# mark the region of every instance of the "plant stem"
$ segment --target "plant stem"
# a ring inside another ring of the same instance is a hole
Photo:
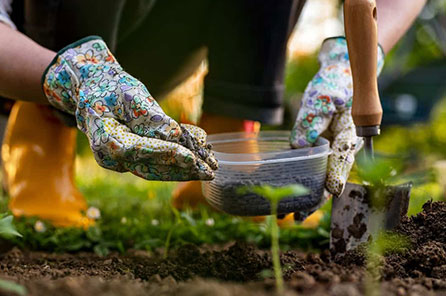
[[[175,223],[171,228],[168,233],[166,239],[164,249],[163,259],[166,259],[168,257],[168,253],[170,245],[171,238],[172,234],[178,223]]]
[[[379,266],[375,266],[376,262],[371,262],[373,261],[372,257],[377,255],[373,254],[369,251],[367,253],[367,260],[365,280],[365,295],[368,296],[379,296],[381,295],[380,288],[380,284],[378,280],[376,279],[378,275],[379,271]]]
[[[277,221],[277,211],[278,201],[272,201],[271,204],[272,209],[271,242],[271,249],[273,265],[275,279],[276,281],[276,290],[278,295],[282,294],[284,289],[284,285],[283,280],[279,254],[280,250],[279,243],[279,229]]]
[[[382,185],[379,185],[370,193],[372,197],[372,206],[378,209],[375,213],[371,213],[369,227],[372,240],[368,245],[366,257],[367,260],[366,271],[365,292],[366,296],[377,296],[381,295],[379,279],[380,271],[382,267],[379,258],[383,254],[383,250],[379,246],[380,233],[383,228],[383,222],[385,218],[383,211],[386,196]]]

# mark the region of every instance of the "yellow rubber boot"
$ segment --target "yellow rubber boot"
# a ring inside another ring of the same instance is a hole
[[[74,184],[74,168],[76,133],[76,129],[65,126],[56,118],[48,108],[31,103],[17,102],[11,111],[2,147],[3,175],[3,184],[10,197],[9,207],[15,216],[35,216],[50,221],[56,226],[67,226],[86,227],[93,222],[81,213],[87,209],[86,201]]]
[[[308,229],[314,229],[318,227],[321,219],[322,219],[324,214],[321,210],[316,210],[315,212],[310,215],[301,222],[301,226]],[[286,229],[287,228],[291,228],[296,225],[296,223],[294,217],[294,213],[290,213],[285,215],[285,217],[278,219],[277,222],[280,228]],[[253,222],[257,223],[261,223],[265,222],[266,218],[266,216],[257,216],[255,217],[250,217],[249,219]]]
[[[199,126],[205,130],[207,134],[211,134],[229,132],[258,132],[260,129],[260,123],[258,122],[215,115],[204,113],[200,120]],[[173,198],[172,202],[174,207],[181,209],[185,207],[195,207],[200,204],[206,204],[205,198],[202,193],[201,185],[200,181],[181,182],[173,193]]]
[[[301,226],[308,229],[314,229],[318,227],[321,219],[323,218],[323,212],[320,210],[316,210],[316,211],[307,217],[301,222]],[[289,228],[294,226],[296,222],[295,222],[293,213],[291,213],[286,215],[283,219],[278,219],[278,223],[279,227],[284,228]]]

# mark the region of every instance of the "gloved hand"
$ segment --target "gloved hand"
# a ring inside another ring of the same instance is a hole
[[[206,133],[200,128],[190,125],[180,125],[167,115],[163,111],[142,83],[124,71],[101,38],[96,36],[90,36],[70,45],[60,51],[45,72],[42,80],[45,94],[52,105],[65,112],[75,115],[78,128],[87,135],[92,150],[99,165],[118,172],[129,171],[138,176],[151,180],[181,181],[186,180],[208,180],[213,179],[217,163],[206,141]]]
[[[314,144],[321,133],[328,129],[333,133],[333,139],[331,146],[333,152],[329,157],[326,184],[327,190],[338,197],[343,191],[355,158],[355,154],[362,146],[362,138],[356,137],[356,131],[351,114],[353,90],[352,79],[346,40],[342,37],[326,39],[323,43],[319,54],[320,70],[306,88],[295,124],[292,131],[290,140],[292,147],[297,148],[310,146]],[[384,52],[378,45],[378,75],[384,65]]]

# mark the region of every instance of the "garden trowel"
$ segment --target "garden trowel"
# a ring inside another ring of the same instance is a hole
[[[346,0],[344,6],[345,30],[353,79],[353,98],[352,115],[356,128],[357,136],[364,138],[364,152],[366,159],[366,163],[372,164],[374,159],[373,142],[372,137],[380,134],[380,126],[382,118],[382,109],[378,92],[377,79],[377,13],[375,0]],[[340,255],[364,242],[368,241],[382,229],[390,230],[399,225],[402,217],[406,215],[410,196],[411,184],[387,187],[379,189],[369,186],[364,186],[347,182],[344,192],[339,197],[333,197],[331,228],[330,248],[333,254]],[[378,196],[380,202],[376,203]]]

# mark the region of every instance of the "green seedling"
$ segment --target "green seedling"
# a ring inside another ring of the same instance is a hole
[[[169,230],[165,240],[164,249],[163,259],[166,259],[168,256],[170,246],[171,242],[172,235],[175,229],[179,227],[182,223],[181,215],[180,214],[178,210],[172,206],[171,209],[175,216],[175,222]]]
[[[275,187],[267,185],[261,186],[251,186],[240,188],[237,193],[243,194],[250,193],[254,193],[264,197],[270,201],[271,211],[271,249],[273,265],[274,275],[276,282],[276,290],[278,294],[283,293],[284,285],[280,260],[279,232],[279,228],[277,222],[277,210],[279,202],[284,198],[292,196],[301,196],[308,193],[308,189],[300,185],[293,185],[282,187]]]
[[[27,291],[25,287],[12,281],[0,279],[0,292],[2,289],[2,291],[11,293],[22,296],[27,295]]]
[[[371,203],[373,207],[383,210],[385,210],[385,197],[386,199],[385,188],[388,183],[389,184],[390,179],[396,175],[396,171],[393,167],[394,164],[379,158],[372,160],[365,157],[359,157],[357,162],[358,164],[358,175],[363,184],[370,186],[371,190],[369,193],[371,197]],[[376,233],[372,233],[373,241],[369,242],[365,251],[366,261],[365,294],[368,296],[376,296],[380,295],[379,276],[382,264],[382,246],[384,242],[380,232]],[[371,219],[369,227],[376,230],[382,229],[384,215],[382,212],[381,215],[376,215]]]
[[[365,289],[366,295],[370,296],[381,295],[379,282],[381,269],[383,262],[383,257],[387,254],[393,252],[400,252],[406,248],[408,244],[407,239],[403,236],[383,231],[384,214],[388,203],[387,199],[386,186],[392,184],[399,183],[402,179],[400,174],[404,167],[402,160],[380,157],[373,160],[359,156],[358,163],[358,177],[363,184],[370,186],[370,198],[372,206],[380,210],[380,215],[371,216],[370,227],[376,231],[371,234],[373,239],[366,245],[365,255],[367,260],[366,265],[367,274],[366,272]]]
[[[21,237],[21,234],[17,231],[15,227],[12,223],[13,219],[13,216],[4,214],[0,214],[0,237],[8,238],[16,236]]]
[[[366,251],[366,256],[367,260],[366,269],[367,270],[365,284],[366,296],[377,296],[381,294],[380,291],[379,280],[384,256],[393,253],[400,253],[406,250],[409,245],[409,242],[407,238],[401,235],[382,231],[376,235],[376,238],[371,242],[369,244]]]
[[[12,222],[13,220],[13,216],[4,214],[0,214],[0,236],[7,239],[13,237],[21,237],[21,235],[16,229]],[[19,295],[26,295],[27,291],[24,287],[12,281],[0,279],[0,290],[1,290]]]
[[[377,157],[372,160],[362,155],[357,159],[358,170],[357,171],[360,181],[365,185],[369,185],[372,191],[370,192],[372,205],[373,207],[381,209],[386,206],[386,196],[385,192],[386,186],[399,182],[401,173],[403,166],[401,160],[392,158]]]

